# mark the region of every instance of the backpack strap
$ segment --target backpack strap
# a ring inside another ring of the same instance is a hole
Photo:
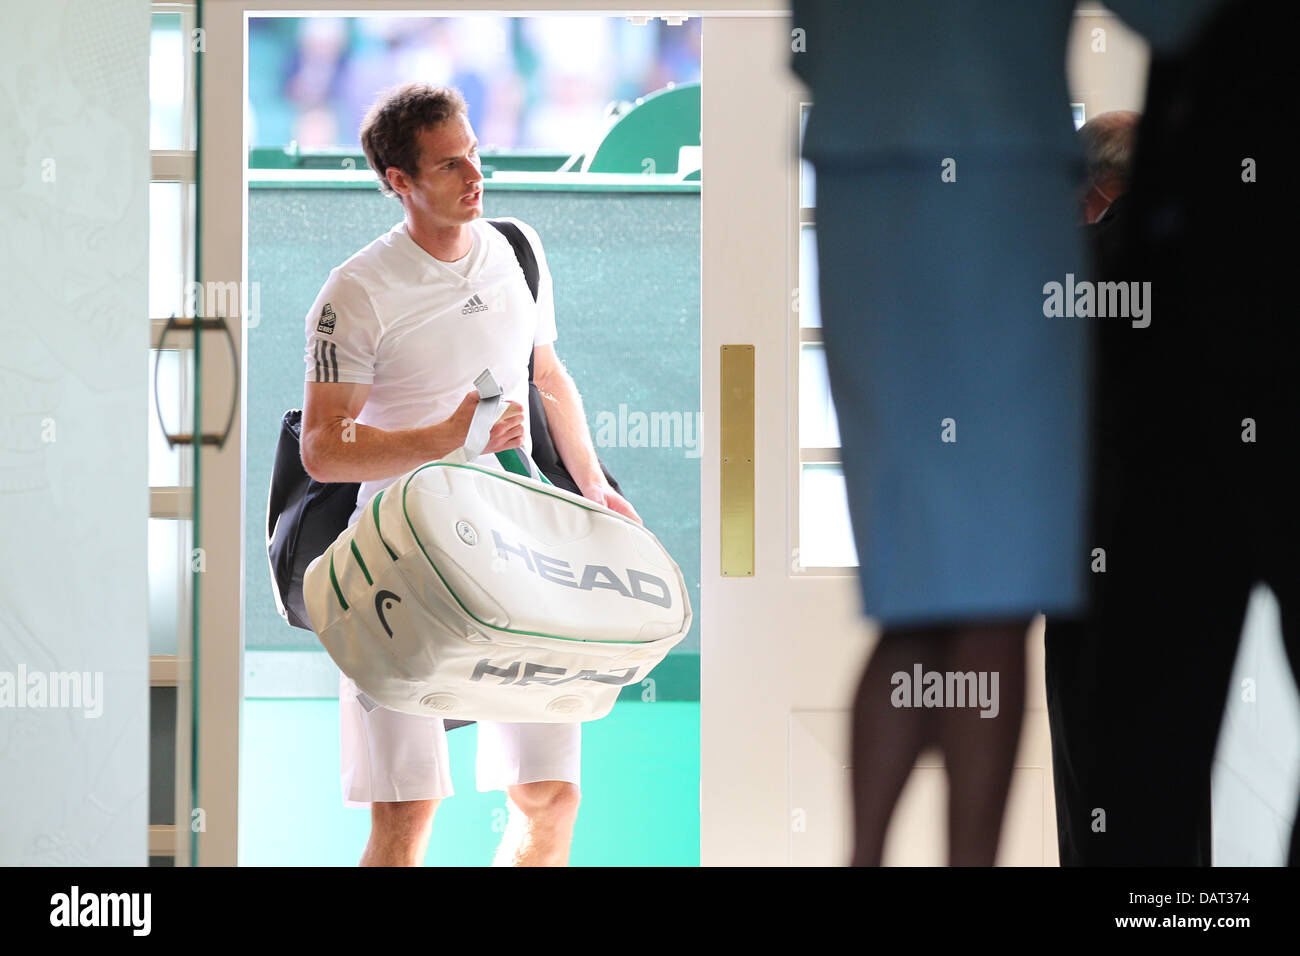
[[[540,274],[534,250],[527,238],[515,223],[502,220],[490,219],[486,220],[505,237],[512,247],[530,292],[535,302],[538,298]],[[533,358],[530,352],[529,363],[529,382],[533,381]]]
[[[488,222],[495,228],[510,242],[529,289],[536,302],[539,289],[539,269],[535,254],[531,244],[518,226],[513,222],[489,219]]]

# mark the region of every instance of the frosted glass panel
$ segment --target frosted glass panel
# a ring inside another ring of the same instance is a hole
[[[147,219],[146,193],[137,187],[147,161],[150,4],[132,0],[95,0],[76,3],[8,0],[0,4],[0,110],[6,147],[0,195],[0,231],[5,249],[4,355],[0,357],[0,625],[0,867],[140,867],[147,861],[148,660],[138,651],[148,626],[146,595],[139,569],[148,561],[139,521],[147,499],[144,382],[148,348],[147,279],[137,262]],[[14,688],[24,693],[38,683],[50,690],[39,709],[12,709]],[[13,687],[15,672],[25,666],[34,685]],[[54,676],[76,673],[92,678],[65,684]],[[5,905],[6,925],[16,921],[19,905]],[[25,948],[5,934],[6,953]],[[58,431],[42,435],[47,414]],[[41,171],[56,174],[56,182],[40,183]]]
[[[815,226],[810,225],[801,226],[800,237],[799,264],[799,310],[801,327],[810,328],[821,328],[821,322],[819,302],[818,267]]]
[[[191,523],[187,520],[165,519],[149,519],[148,524],[148,571],[150,655],[176,655],[178,651],[177,634],[183,629],[188,633],[189,622],[181,619],[182,612],[188,616],[187,583],[190,572]]]
[[[840,464],[818,464],[803,464],[800,487],[800,563],[806,567],[857,567],[858,561],[853,539],[848,510],[845,482]]]
[[[179,14],[155,14],[152,19],[149,62],[150,118],[150,148],[156,150],[178,150],[183,148],[183,106],[185,57],[182,36],[181,18]]]
[[[839,432],[828,379],[824,347],[819,344],[806,344],[801,347],[799,384],[800,446],[805,447],[838,447],[840,443]]]

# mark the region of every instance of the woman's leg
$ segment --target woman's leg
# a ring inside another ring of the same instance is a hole
[[[853,787],[855,823],[853,866],[875,866],[881,863],[884,841],[895,806],[920,752],[931,743],[942,748],[949,780],[949,856],[951,865],[992,865],[995,859],[1004,807],[1023,717],[1027,621],[1006,623],[886,630],[867,665],[855,699],[853,734]],[[903,672],[911,681],[916,663],[925,671],[975,673],[977,688],[983,673],[983,686],[991,692],[996,673],[996,717],[980,717],[994,710],[971,700],[961,707],[895,707],[893,675]]]
[[[956,629],[947,637],[947,656],[944,671],[959,673],[975,672],[979,684],[992,690],[994,675],[998,679],[993,700],[997,716],[981,716],[994,711],[994,707],[944,707],[936,711],[936,734],[943,752],[949,783],[949,863],[953,866],[992,866],[995,860],[1008,790],[1022,726],[1025,691],[1025,652],[1027,621],[1003,624],[975,625]]]
[[[942,633],[929,629],[896,629],[883,632],[863,674],[854,703],[852,753],[855,842],[852,866],[880,866],[886,832],[894,807],[920,752],[930,743],[928,712],[923,708],[893,706],[891,699],[894,690],[893,675],[901,671],[911,676],[915,662],[921,662],[927,670],[936,668],[941,660]]]

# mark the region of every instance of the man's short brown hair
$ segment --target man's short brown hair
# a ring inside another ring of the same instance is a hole
[[[391,196],[396,195],[387,181],[386,169],[396,167],[412,177],[418,175],[420,159],[418,137],[424,129],[437,126],[459,115],[468,115],[467,103],[460,92],[454,88],[417,83],[408,83],[386,91],[369,109],[360,127],[360,139],[367,161],[379,180],[381,193]]]

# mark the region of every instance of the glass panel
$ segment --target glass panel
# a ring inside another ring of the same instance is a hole
[[[858,564],[849,517],[845,483],[841,464],[803,464],[800,487],[800,563],[805,567],[852,567]]]
[[[149,648],[151,656],[174,656],[178,686],[151,688],[150,824],[178,823],[177,857],[150,857],[150,866],[189,865],[191,843],[188,818],[192,803],[190,746],[192,734],[191,656],[192,604],[192,522],[186,519],[160,517],[148,519]],[[189,446],[168,447],[162,430],[193,431],[193,353],[174,346],[190,340],[190,333],[171,333],[166,351],[149,351],[149,483],[151,487],[191,486],[195,452]],[[193,231],[195,188],[174,181],[150,184],[149,318],[186,315],[183,294],[186,282],[194,277]],[[193,146],[196,130],[184,29],[192,14],[157,13],[152,16],[149,69],[151,150],[183,150]],[[159,423],[153,390],[155,372],[163,422]]]
[[[196,246],[194,227],[196,221],[197,185],[181,184],[183,210],[181,222],[181,244],[183,259],[182,294],[186,283],[194,282],[196,276],[195,260]],[[189,310],[191,315],[199,315],[199,305],[191,302]]]
[[[182,206],[185,200],[185,190],[180,182],[152,182],[150,186],[149,317],[163,318],[173,315],[182,315],[182,294],[184,282],[182,264],[187,262],[182,216]]]
[[[805,208],[815,208],[815,176],[813,165],[806,160],[800,159],[800,205]],[[802,158],[805,132],[810,109],[810,104],[805,104],[801,106],[800,123],[800,155]]]
[[[183,99],[185,88],[185,57],[180,14],[160,14],[153,14],[150,47],[149,75],[150,97],[150,148],[157,150],[178,150],[184,148],[183,135]]]
[[[183,486],[192,484],[189,477],[193,455],[188,445],[169,448],[163,430],[164,425],[172,433],[193,431],[191,391],[193,371],[193,353],[189,350],[150,350],[150,371],[148,403],[149,413],[149,484],[153,487]],[[158,402],[154,396],[154,378],[157,374]],[[155,403],[161,407],[163,422],[159,421]],[[173,332],[179,338],[189,337],[190,333]]]
[[[800,446],[813,448],[838,447],[840,443],[837,421],[829,384],[824,346],[818,344],[806,344],[801,347],[799,384]]]
[[[799,304],[800,326],[806,328],[821,328],[821,324],[818,282],[819,278],[815,227],[811,225],[803,225],[800,232],[799,269]]]
[[[172,686],[158,686],[150,688],[150,754],[148,820],[150,826],[169,825],[176,820],[176,749],[177,689]]]
[[[187,632],[190,624],[189,615],[191,524],[187,519],[151,518],[148,523],[148,550],[149,638],[151,655],[179,655],[185,652],[178,635]]]

